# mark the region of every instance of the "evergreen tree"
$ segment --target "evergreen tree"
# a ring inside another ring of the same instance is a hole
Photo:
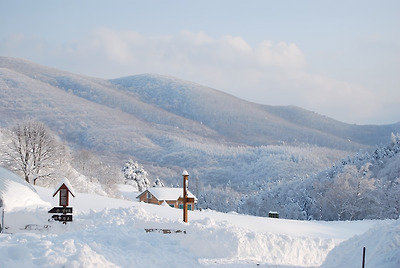
[[[140,191],[141,192],[150,187],[150,182],[148,178],[148,173],[136,162],[130,159],[125,164],[125,165],[122,170],[124,174],[125,180],[125,184],[130,184],[136,186],[139,192]]]
[[[157,177],[154,182],[153,187],[164,187],[164,184],[162,180]]]

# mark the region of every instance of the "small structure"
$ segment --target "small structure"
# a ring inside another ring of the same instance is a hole
[[[75,196],[75,194],[73,189],[68,179],[66,178],[64,178],[59,184],[56,188],[53,194],[53,198],[58,192],[60,192],[59,201],[59,205],[65,207],[69,205],[69,194],[71,194],[74,198]]]
[[[178,200],[183,196],[183,188],[178,188],[155,187],[149,188],[144,191],[136,197],[139,201],[152,204],[162,205],[165,201],[170,207],[183,209],[183,201]],[[188,196],[194,199],[187,204],[188,209],[193,211],[196,203],[197,203],[197,199],[192,193],[188,191]]]
[[[268,217],[271,218],[279,218],[279,213],[274,211],[269,211]]]
[[[67,221],[72,221],[72,215],[67,214],[71,214],[73,210],[72,207],[68,207],[69,203],[69,194],[71,194],[75,198],[75,194],[73,189],[68,179],[64,178],[59,184],[56,188],[53,194],[53,198],[58,192],[59,194],[59,206],[61,207],[54,207],[50,210],[47,212],[52,213],[62,213],[62,215],[53,215],[52,218],[57,221],[62,221],[65,225]]]

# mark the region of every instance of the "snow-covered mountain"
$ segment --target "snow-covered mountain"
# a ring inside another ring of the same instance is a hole
[[[174,78],[148,74],[109,80],[81,76],[39,65],[20,59],[0,57],[0,127],[9,127],[19,120],[28,117],[42,121],[74,148],[88,148],[96,151],[111,161],[122,162],[132,157],[144,164],[150,173],[172,183],[183,168],[187,169],[205,185],[225,184],[230,180],[233,186],[246,181],[256,187],[259,181],[283,179],[312,173],[328,166],[333,162],[347,154],[379,144],[386,144],[392,132],[399,132],[400,123],[382,126],[361,126],[346,124],[297,107],[275,107],[247,102],[214,89]]]

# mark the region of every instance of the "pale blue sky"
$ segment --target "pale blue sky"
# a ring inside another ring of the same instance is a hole
[[[296,105],[345,122],[361,124],[382,124],[400,122],[400,1],[184,1],[19,1],[0,1],[0,55],[23,58],[42,64],[80,74],[106,78],[113,78],[149,72],[173,76],[206,85],[254,102],[273,105]]]

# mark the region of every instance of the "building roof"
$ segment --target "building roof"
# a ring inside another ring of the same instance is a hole
[[[177,188],[157,187],[153,187],[147,189],[138,196],[136,197],[138,198],[142,195],[147,192],[150,192],[156,199],[160,201],[169,200],[167,201],[173,200],[173,201],[177,200],[181,197],[183,196],[183,188]],[[189,191],[187,191],[188,197],[195,198],[196,201],[198,199]]]

